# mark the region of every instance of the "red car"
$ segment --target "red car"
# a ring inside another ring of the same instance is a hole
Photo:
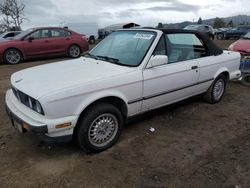
[[[240,52],[243,55],[250,55],[250,32],[249,32],[240,39],[235,42],[229,46],[229,50],[234,51]]]
[[[241,80],[244,85],[250,86],[250,32],[249,32],[240,39],[229,46],[229,50],[234,51],[236,51],[240,53],[241,55],[241,62],[240,69],[242,72],[242,80]]]
[[[43,28],[35,28],[24,31],[18,35],[12,40],[8,40],[0,42],[0,55],[1,61],[10,64],[17,64],[24,60],[31,58],[58,54],[65,54],[72,58],[76,58],[80,56],[83,52],[88,50],[89,46],[85,35],[81,35],[65,28],[55,27],[45,27]]]

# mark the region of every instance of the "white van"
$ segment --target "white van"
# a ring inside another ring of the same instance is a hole
[[[76,32],[80,34],[85,34],[88,38],[88,40],[90,44],[94,44],[96,40],[97,38],[98,40],[98,27],[96,23],[68,23],[64,25],[64,27],[68,27],[67,28]]]

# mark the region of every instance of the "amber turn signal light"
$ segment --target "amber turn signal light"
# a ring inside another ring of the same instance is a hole
[[[72,126],[71,125],[70,121],[69,123],[60,124],[55,126],[56,129],[64,128]]]

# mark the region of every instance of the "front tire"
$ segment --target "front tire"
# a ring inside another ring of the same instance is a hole
[[[123,125],[123,117],[120,111],[114,106],[110,104],[106,103],[101,103],[90,108],[84,116],[80,120],[75,133],[77,144],[84,150],[88,152],[97,153],[105,150],[113,146],[118,140],[121,134]]]
[[[80,57],[81,53],[81,50],[79,46],[74,44],[70,46],[68,50],[68,53],[69,57],[73,58],[77,58]]]
[[[220,75],[220,76],[216,78],[216,79],[205,94],[204,96],[204,100],[208,102],[209,103],[214,104],[220,102],[222,98],[224,95],[226,88],[227,79],[226,78],[224,75]]]
[[[214,40],[214,35],[209,35],[210,40]]]
[[[4,62],[8,64],[12,64],[12,65],[21,63],[22,59],[22,55],[20,51],[16,49],[8,49],[4,54]]]

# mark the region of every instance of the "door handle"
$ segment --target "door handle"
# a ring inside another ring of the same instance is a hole
[[[197,69],[198,69],[198,66],[192,66],[191,68],[192,70]]]
[[[47,40],[45,40],[45,43],[49,43],[49,41]]]
[[[66,40],[70,40],[70,38],[66,38]]]

